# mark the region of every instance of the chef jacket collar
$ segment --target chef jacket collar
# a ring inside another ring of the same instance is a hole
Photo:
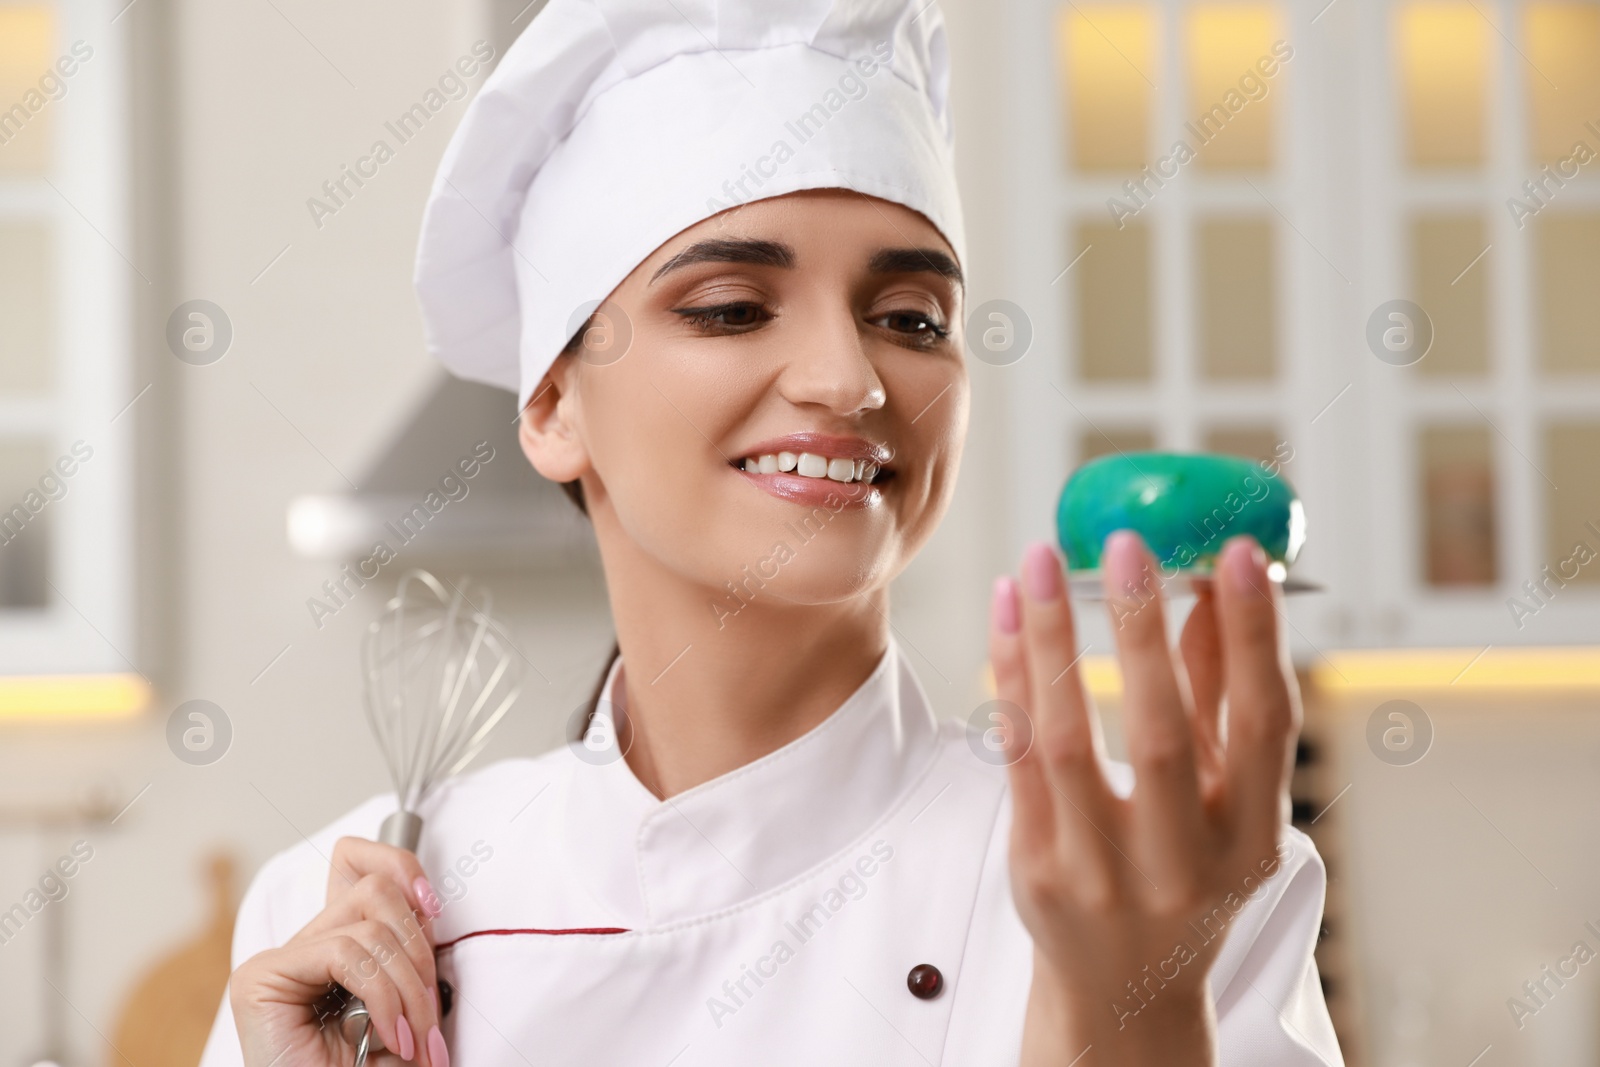
[[[868,678],[823,722],[798,739],[762,758],[663,801],[653,796],[613,748],[610,760],[571,745],[562,831],[568,860],[595,898],[613,913],[608,921],[630,929],[647,928],[711,912],[775,889],[851,844],[925,773],[936,752],[937,725],[925,694],[893,637]],[[601,708],[625,697],[623,661],[617,657],[601,690]]]

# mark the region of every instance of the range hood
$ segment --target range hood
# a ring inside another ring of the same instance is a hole
[[[360,490],[337,494],[304,495],[291,500],[287,518],[289,544],[302,558],[337,561],[370,559],[385,546],[395,557],[497,565],[562,563],[594,553],[592,529],[558,486],[537,474],[524,457],[517,440],[514,397],[502,390],[444,375],[373,465],[356,480]]]

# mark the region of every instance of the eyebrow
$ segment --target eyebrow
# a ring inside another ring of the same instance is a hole
[[[795,263],[794,251],[787,245],[772,241],[753,239],[714,239],[695,243],[672,257],[651,276],[651,284],[671,272],[693,264],[709,262],[742,263],[791,269]]]
[[[869,271],[876,274],[932,272],[937,273],[949,279],[959,286],[964,286],[963,274],[958,264],[949,256],[941,251],[931,248],[890,248],[881,250],[874,254],[868,264]]]
[[[673,256],[652,274],[651,283],[676,270],[695,264],[712,262],[749,264],[790,269],[797,265],[793,248],[783,243],[758,239],[714,239],[697,242]],[[932,272],[952,280],[959,286],[964,285],[964,277],[958,264],[944,252],[933,248],[889,248],[876,251],[868,262],[869,273],[890,274]]]

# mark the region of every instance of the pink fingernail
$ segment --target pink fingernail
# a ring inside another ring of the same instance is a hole
[[[991,607],[992,622],[1002,634],[1009,635],[1017,633],[1020,628],[1020,614],[1015,580],[1007,575],[996,578],[993,588]]]
[[[431,917],[436,917],[442,913],[442,904],[426,877],[418,876],[413,885],[414,890],[425,912]]]
[[[1129,530],[1117,530],[1107,537],[1102,555],[1102,561],[1114,588],[1119,595],[1135,596],[1143,584],[1143,560],[1140,548],[1141,540],[1136,532]]]
[[[398,1052],[402,1060],[412,1061],[415,1051],[415,1044],[413,1032],[404,1015],[398,1017],[396,1025],[398,1045]]]
[[[1264,573],[1267,565],[1267,558],[1263,548],[1257,541],[1252,538],[1249,541],[1251,558],[1254,565],[1255,569]]]
[[[1236,555],[1245,557],[1233,566],[1233,580],[1235,587],[1244,592],[1260,588],[1259,584],[1265,580],[1266,556],[1260,545],[1252,538],[1242,537],[1238,539],[1249,545],[1247,550],[1233,549]]]
[[[1036,602],[1047,602],[1059,595],[1062,587],[1059,562],[1054,549],[1048,542],[1038,541],[1029,545],[1024,554],[1022,566],[1022,585],[1029,598]]]
[[[449,1056],[440,1028],[435,1025],[429,1032],[427,1041],[430,1067],[449,1067]]]

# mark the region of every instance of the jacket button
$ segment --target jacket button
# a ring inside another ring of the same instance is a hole
[[[917,998],[926,1000],[936,998],[943,989],[943,977],[938,968],[931,964],[919,964],[911,969],[907,978],[907,984],[910,991]]]

